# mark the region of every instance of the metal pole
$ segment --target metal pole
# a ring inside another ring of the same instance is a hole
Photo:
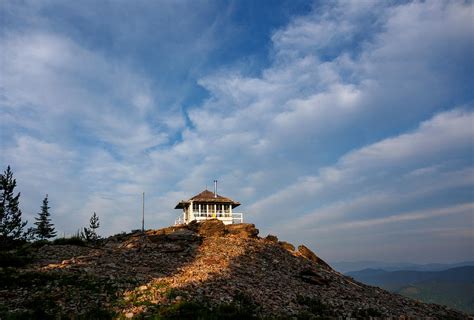
[[[145,194],[143,191],[142,196],[142,233],[144,233],[144,215],[145,205],[144,203],[145,199]]]

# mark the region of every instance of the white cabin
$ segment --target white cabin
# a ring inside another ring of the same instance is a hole
[[[182,200],[176,205],[175,209],[182,209],[183,211],[181,215],[176,219],[175,224],[187,224],[194,220],[201,221],[211,219],[216,219],[221,220],[224,224],[243,223],[243,213],[236,213],[233,209],[239,206],[240,203],[226,197],[221,196],[208,190],[205,190],[186,201]]]

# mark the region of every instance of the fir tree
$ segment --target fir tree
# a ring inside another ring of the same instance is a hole
[[[16,241],[24,239],[23,228],[26,226],[27,222],[22,222],[21,216],[23,214],[19,208],[19,202],[20,192],[15,197],[14,190],[16,186],[16,181],[13,177],[13,174],[9,165],[4,173],[0,175],[0,245],[5,246],[11,244]]]
[[[93,242],[95,243],[100,238],[97,234],[96,229],[98,229],[100,225],[99,222],[99,218],[96,213],[97,212],[94,212],[90,219],[90,223],[89,228],[84,227],[83,238],[87,241]]]
[[[56,236],[56,231],[54,230],[54,226],[51,222],[48,203],[48,196],[47,194],[43,201],[41,208],[41,212],[38,213],[38,217],[34,219],[36,219],[35,225],[37,226],[34,232],[36,236],[39,240],[46,240]]]

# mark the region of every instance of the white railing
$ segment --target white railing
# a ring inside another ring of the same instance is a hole
[[[194,217],[199,218],[210,218],[208,219],[217,218],[228,218],[232,217],[232,214],[230,213],[204,213],[194,212],[193,215]]]
[[[243,213],[232,213],[232,221],[233,225],[235,223],[243,223]]]
[[[181,225],[185,223],[184,216],[184,214],[182,214],[178,216],[175,220],[175,225]]]
[[[230,224],[243,223],[243,213],[204,213],[194,212],[191,219],[197,221],[201,221],[213,219],[218,219],[224,222],[224,224]],[[180,225],[186,223],[185,219],[184,214],[178,216],[175,220],[175,225]]]

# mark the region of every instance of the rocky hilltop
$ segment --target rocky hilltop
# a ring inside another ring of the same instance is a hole
[[[2,268],[0,275],[0,319],[39,318],[105,319],[110,318],[159,319],[388,319],[468,319],[468,316],[439,305],[421,303],[380,289],[362,284],[337,272],[303,244],[297,248],[270,235],[264,238],[258,236],[258,230],[251,224],[223,225],[218,219],[150,231],[112,236],[96,246],[54,245],[47,244],[33,250],[31,262],[24,266],[15,268]]]

